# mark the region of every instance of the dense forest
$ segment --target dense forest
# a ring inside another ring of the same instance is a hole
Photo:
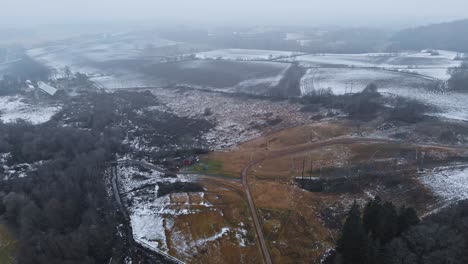
[[[436,24],[408,29],[399,32],[392,37],[392,42],[391,49],[395,51],[402,50],[409,50],[434,49],[451,50],[461,52],[468,52],[468,20],[460,20],[452,22]]]
[[[66,107],[49,122],[35,126],[23,121],[6,124],[0,123],[0,154],[8,153],[5,165],[10,167],[21,164],[34,164],[36,169],[30,169],[24,177],[11,178],[7,181],[0,182],[0,216],[17,237],[18,243],[16,258],[19,263],[123,263],[123,258],[129,255],[128,246],[118,234],[116,227],[120,221],[104,184],[105,173],[117,156],[139,150],[129,145],[136,139],[142,139],[138,142],[155,146],[164,155],[169,155],[168,149],[179,152],[201,143],[199,134],[212,126],[207,122],[185,118],[180,118],[172,114],[150,108],[161,105],[151,93],[125,92],[114,93],[91,93],[69,99],[66,103]],[[4,172],[0,170],[1,179]]]
[[[456,264],[468,263],[468,228],[467,224],[468,218],[468,201],[463,201],[458,204],[426,218],[421,222],[413,208],[402,207],[398,209],[390,202],[383,202],[378,196],[366,204],[362,213],[357,203],[353,204],[349,212],[341,233],[336,252],[333,256],[327,259],[327,263],[354,264],[376,263],[393,264],[411,264],[415,263],[428,264],[437,264],[448,263]]]
[[[348,115],[351,120],[362,120],[367,121],[379,116],[383,116],[389,121],[394,121],[406,123],[416,123],[423,120],[430,107],[417,101],[401,97],[392,98],[384,97],[378,90],[378,86],[373,83],[369,83],[362,92],[352,94],[336,95],[329,89],[316,90],[298,100],[304,105],[303,111],[316,112],[320,106],[329,110],[334,109],[339,110]],[[387,106],[392,104],[392,108]]]
[[[18,238],[17,263],[108,263],[111,257],[118,259],[125,253],[116,236],[116,219],[106,194],[102,175],[107,163],[114,158],[114,153],[120,152],[119,136],[111,131],[103,131],[103,135],[96,131],[86,131],[60,127],[52,123],[35,127],[22,121],[12,124],[0,124],[0,153],[10,153],[9,164],[32,163],[43,163],[37,171],[30,171],[26,177],[1,182],[0,212]]]

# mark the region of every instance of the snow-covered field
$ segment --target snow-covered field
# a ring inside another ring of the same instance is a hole
[[[121,191],[127,193],[127,199],[132,203],[129,209],[133,234],[135,238],[155,247],[160,250],[167,252],[168,250],[166,235],[166,228],[165,217],[173,217],[184,214],[191,214],[190,210],[177,210],[171,209],[171,200],[170,196],[164,196],[157,199],[158,187],[157,183],[162,182],[171,182],[180,181],[184,182],[191,181],[190,177],[170,178],[164,178],[161,173],[154,171],[141,171],[138,167],[132,166],[119,166],[119,178],[123,187]],[[152,185],[152,187],[147,187],[147,191],[151,195],[139,195],[134,193],[135,189],[142,187],[146,185]],[[140,179],[135,179],[135,175],[139,175]]]
[[[197,50],[186,43],[180,50],[177,42],[155,37],[141,36],[137,34],[113,38],[102,38],[59,48],[55,46],[51,47],[45,47],[29,50],[27,54],[55,70],[54,76],[59,77],[64,76],[64,68],[69,67],[72,72],[79,72],[87,74],[98,87],[112,89],[142,87],[186,86],[199,89],[221,90],[227,92],[241,92],[261,94],[266,92],[277,85],[290,65],[289,63],[266,62],[254,62],[249,60],[266,60],[294,55],[294,52],[245,50],[222,50],[203,53],[198,53],[199,58],[209,58],[223,54],[226,60],[234,58],[242,60],[244,62],[195,59],[183,51]],[[182,52],[177,56],[177,51]]]
[[[36,104],[32,104],[25,102],[24,98],[17,96],[5,96],[0,98],[0,120],[6,123],[13,122],[18,119],[22,119],[30,122],[34,124],[38,124],[46,122],[50,120],[50,118],[61,110],[61,106],[57,105]]]
[[[431,91],[430,87],[434,87],[438,84],[433,80],[416,75],[407,74],[399,72],[380,69],[358,68],[314,68],[308,70],[301,80],[301,94],[306,95],[315,90],[330,88],[335,94],[354,93],[362,91],[368,84],[373,83],[377,84],[379,92],[392,96],[399,96],[419,101],[428,105],[433,106],[438,110],[432,114],[438,116],[451,119],[462,120],[468,120],[468,94],[456,92],[447,92],[443,93]]]
[[[320,67],[324,66],[333,67],[353,67],[386,69],[398,71],[406,71],[426,76],[430,78],[444,80],[448,79],[447,69],[453,67],[460,66],[461,62],[456,60],[457,53],[449,51],[438,51],[440,55],[432,55],[427,52],[422,51],[415,53],[377,53],[355,54],[315,54],[299,56],[282,60],[287,61],[294,61],[298,62],[305,67]]]
[[[431,114],[432,115],[455,120],[468,121],[468,93],[449,92],[451,93],[438,93],[434,92],[421,88],[415,88],[411,89],[403,87],[395,87],[390,89],[381,89],[380,92],[387,93],[393,95],[397,95],[408,98],[420,101],[428,105],[435,106],[438,111]]]
[[[281,51],[267,50],[262,50],[240,49],[223,49],[219,50],[216,50],[198,53],[194,56],[199,59],[211,59],[234,60],[269,60],[283,58],[301,54],[302,53],[296,52]]]
[[[441,199],[441,203],[447,205],[461,200],[468,199],[468,168],[467,164],[462,166],[444,167],[434,169],[434,170],[425,173],[420,177],[421,181],[433,191],[435,195]]]
[[[142,71],[145,75],[146,79],[151,78],[150,82],[161,83],[167,84],[162,86],[182,86],[215,91],[232,92],[242,92],[252,94],[264,94],[276,87],[290,66],[290,63],[284,63],[261,61],[237,61],[215,60],[189,60],[170,63],[149,65],[144,67]]]
[[[121,192],[125,194],[130,216],[134,239],[146,247],[169,253],[171,249],[177,253],[177,257],[181,257],[185,259],[191,259],[200,250],[206,247],[208,243],[214,242],[226,237],[230,242],[232,238],[238,240],[239,247],[245,246],[247,233],[241,222],[238,228],[223,226],[216,228],[214,234],[209,232],[200,237],[194,238],[192,232],[186,232],[186,223],[182,219],[182,226],[177,225],[178,219],[194,215],[201,217],[206,214],[217,214],[219,218],[223,216],[223,211],[210,203],[203,192],[195,192],[189,193],[183,192],[168,194],[158,198],[158,183],[191,182],[196,181],[196,176],[180,175],[175,178],[164,178],[161,173],[151,170],[143,170],[133,165],[119,165],[119,179],[122,187]],[[194,233],[199,233],[195,229]]]
[[[177,44],[177,42],[161,38],[151,34],[119,34],[121,35],[105,36],[95,36],[89,39],[85,39],[80,41],[76,41],[72,44],[46,46],[28,50],[27,54],[32,57],[39,58],[46,57],[52,54],[67,54],[72,55],[95,62],[103,62],[111,60],[120,60],[136,58],[146,49],[153,48],[163,47]]]
[[[301,93],[304,95],[311,93],[313,90],[326,89],[330,88],[336,94],[340,94],[361,92],[368,84],[373,83],[377,84],[380,90],[383,89],[390,89],[398,87],[407,87],[408,89],[420,87],[422,88],[431,83],[427,80],[418,76],[407,75],[396,72],[386,70],[374,69],[352,68],[313,68],[307,70],[301,81]]]
[[[78,72],[86,74],[101,87],[109,88],[136,87],[147,86],[146,79],[135,71],[135,67],[146,60],[153,58],[151,50],[159,48],[170,47],[179,43],[169,40],[160,38],[151,34],[122,34],[110,36],[99,36],[67,45],[57,46],[46,46],[26,51],[28,55],[51,68],[57,71],[53,74],[57,77],[61,77],[66,66],[74,73]]]

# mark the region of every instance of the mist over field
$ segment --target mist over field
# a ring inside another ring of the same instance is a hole
[[[429,1],[425,0],[292,0],[288,1],[256,0],[99,0],[17,0],[0,3],[0,264],[21,264],[266,263],[372,264],[379,263],[424,264],[468,264],[468,2],[464,0]]]
[[[139,0],[134,1],[122,0],[106,0],[96,1],[88,0],[76,1],[45,0],[40,2],[32,0],[18,0],[4,2],[0,11],[1,20],[9,25],[20,24],[74,23],[134,21],[162,21],[173,24],[186,23],[210,23],[208,22],[246,24],[250,23],[276,25],[300,25],[304,26],[313,24],[326,25],[369,26],[399,26],[438,22],[458,19],[468,16],[468,10],[466,1],[460,0],[436,1],[415,0],[411,1],[397,0],[392,1],[388,0],[381,1],[363,0],[350,1],[338,0],[321,1],[317,0],[270,1],[264,0],[249,1],[245,0],[200,0],[196,1],[188,0],[163,1]]]

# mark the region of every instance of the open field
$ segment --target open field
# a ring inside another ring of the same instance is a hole
[[[179,116],[195,118],[203,118],[215,124],[214,128],[203,136],[209,144],[211,149],[215,150],[228,149],[246,141],[251,140],[271,131],[276,131],[291,127],[307,124],[311,122],[310,114],[301,111],[302,105],[298,104],[294,104],[286,101],[274,101],[252,98],[245,96],[227,96],[224,94],[201,91],[190,89],[153,89],[152,93],[173,112]],[[206,108],[210,110],[212,114],[206,115],[205,113]]]
[[[424,75],[426,73],[428,77],[439,79],[447,79],[446,72],[448,68],[459,66],[461,63],[455,60],[457,53],[448,51],[439,51],[440,55],[433,55],[424,51],[414,53],[378,53],[356,54],[315,54],[300,56],[289,59],[285,59],[285,61],[296,61],[306,67],[321,67],[325,66],[346,67],[376,68],[383,69],[389,69],[399,71],[407,71]]]
[[[164,178],[159,172],[128,165],[119,166],[120,181],[130,215],[134,238],[149,247],[153,247],[166,252],[189,263],[204,263],[213,261],[219,263],[262,263],[257,253],[257,248],[251,225],[248,219],[248,213],[238,182],[224,181],[220,179],[200,179],[196,176],[180,175],[176,178]]]
[[[269,50],[262,50],[240,49],[225,49],[221,50],[216,50],[198,53],[194,56],[199,59],[205,59],[228,60],[239,60],[243,61],[254,60],[269,60],[300,55],[302,53],[296,52],[279,51]]]
[[[146,75],[159,80],[159,81],[168,85],[174,85],[203,88],[207,89],[250,93],[257,94],[266,94],[271,87],[277,86],[289,64],[269,62],[241,62],[219,61],[192,60],[188,61],[150,65],[143,68],[142,72]]]
[[[246,142],[240,145],[236,148],[230,151],[222,152],[214,152],[202,157],[202,161],[216,161],[223,166],[219,170],[231,176],[239,177],[242,170],[250,161],[266,156],[272,151],[303,145],[312,142],[338,136],[347,135],[353,132],[351,128],[339,122],[325,122],[323,123],[310,124],[270,133]]]
[[[100,87],[111,89],[134,87],[188,86],[194,88],[216,90],[222,90],[226,92],[239,92],[251,94],[266,94],[279,84],[290,64],[288,63],[243,61],[245,62],[209,60],[196,60],[194,54],[198,51],[207,49],[196,45],[176,42],[158,37],[150,34],[136,33],[97,36],[91,39],[75,40],[73,44],[67,43],[60,43],[26,51],[28,55],[51,68],[55,69],[54,75],[58,77],[62,76],[65,67],[69,67],[71,71],[85,73]],[[253,51],[245,50],[244,53],[254,56],[269,56],[273,53],[273,57],[293,55],[291,52],[285,52]]]
[[[422,216],[449,205],[442,193],[448,194],[456,192],[458,199],[467,189],[460,189],[460,182],[465,181],[467,176],[462,171],[443,179],[429,172],[422,175],[418,173],[421,160],[415,158],[423,152],[428,170],[466,156],[466,150],[395,143],[368,143],[340,144],[300,151],[271,158],[262,159],[281,150],[287,153],[289,149],[300,149],[314,142],[340,136],[353,134],[352,123],[341,122],[332,122],[302,126],[277,132],[242,144],[236,149],[226,152],[216,152],[203,157],[201,161],[217,163],[219,172],[229,172],[225,175],[237,175],[252,160],[264,160],[251,168],[249,175],[252,194],[261,219],[263,232],[274,262],[291,263],[304,260],[317,263],[326,250],[333,247],[346,210],[355,199],[362,203],[378,194],[385,200],[394,202],[398,206],[403,205],[415,207]],[[301,178],[303,167],[306,179],[327,179],[338,182],[323,191],[308,191],[301,189],[296,180]],[[370,128],[364,127],[364,133],[374,133]],[[449,189],[441,189],[441,182],[451,182],[443,185]]]
[[[61,107],[60,105],[35,102],[30,102],[24,98],[20,96],[4,96],[0,98],[0,120],[6,123],[13,122],[20,119],[30,122],[34,124],[38,124],[46,122],[55,114],[60,111]]]
[[[391,93],[394,88],[414,89],[423,89],[429,87],[433,84],[433,80],[428,80],[419,76],[407,75],[396,72],[386,70],[376,69],[350,68],[317,68],[315,69],[309,69],[302,79],[301,94],[306,95],[315,90],[326,89],[330,88],[335,94],[355,93],[360,92],[370,83],[374,83],[378,86],[380,91]]]

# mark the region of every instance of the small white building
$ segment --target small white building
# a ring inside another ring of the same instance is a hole
[[[37,83],[38,87],[38,89],[42,92],[51,96],[54,96],[57,92],[58,90],[55,88],[41,81]]]

